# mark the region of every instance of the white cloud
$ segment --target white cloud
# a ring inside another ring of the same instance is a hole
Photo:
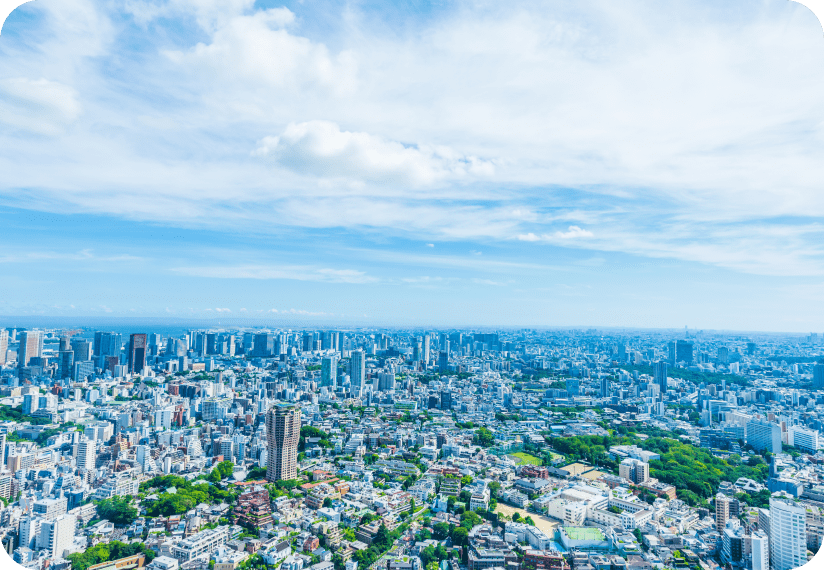
[[[126,8],[141,25],[150,49],[138,53],[108,18],[119,6],[82,0],[41,0],[25,9],[49,16],[30,42],[4,43],[0,75],[7,78],[0,87],[1,200],[7,205],[65,212],[91,212],[179,225],[264,231],[300,228],[340,228],[353,236],[364,230],[422,240],[517,240],[699,261],[745,271],[797,274],[824,271],[824,258],[809,222],[823,218],[824,78],[807,70],[824,66],[819,23],[805,8],[776,0],[750,4],[731,15],[708,3],[649,4],[632,0],[495,4],[462,4],[388,33],[350,7],[315,26],[313,6],[257,10],[251,0],[171,0],[167,2],[131,2]],[[312,268],[287,271],[317,279],[358,280],[364,275],[325,275]],[[248,155],[255,143],[276,164],[270,169]],[[188,21],[196,22],[202,31],[189,34]],[[140,77],[143,89],[133,89],[132,77]]]
[[[69,86],[43,78],[35,79],[18,77],[0,80],[0,120],[10,126],[46,135],[59,135],[80,116],[82,110],[75,90]]]
[[[224,279],[259,279],[263,280],[276,279],[287,279],[303,281],[311,281],[341,283],[354,283],[361,284],[374,282],[378,280],[361,271],[346,269],[319,268],[310,266],[276,266],[245,265],[239,266],[183,267],[171,268],[172,272],[193,276]]]
[[[199,43],[190,50],[168,50],[164,53],[183,73],[194,73],[210,80],[205,84],[210,91],[214,91],[216,85],[229,88],[228,94],[235,95],[237,87],[273,88],[297,94],[306,89],[321,88],[331,93],[342,94],[352,92],[356,85],[357,65],[351,53],[346,50],[332,56],[325,45],[313,42],[307,38],[291,34],[284,28],[294,22],[294,14],[285,7],[254,11],[248,15],[235,15],[218,22],[211,34],[211,44]]]
[[[492,163],[472,156],[463,156],[446,147],[418,146],[406,145],[367,133],[342,131],[337,124],[327,121],[316,120],[302,123],[290,123],[279,137],[265,137],[255,154],[263,156],[271,155],[282,165],[301,173],[334,178],[339,177],[391,185],[410,186],[428,185],[447,179],[459,179],[470,176],[490,176],[494,171]]]

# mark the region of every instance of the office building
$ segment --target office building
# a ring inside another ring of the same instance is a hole
[[[600,379],[600,393],[601,397],[608,397],[610,390],[610,382],[608,376],[605,376]]]
[[[448,350],[442,350],[439,354],[439,362],[438,364],[440,373],[447,373],[449,370],[449,354]]]
[[[824,364],[815,364],[813,367],[813,388],[817,389],[824,388]]]
[[[264,357],[270,357],[273,353],[273,348],[274,340],[273,335],[266,333],[257,333],[254,338],[253,356]]]
[[[70,378],[72,374],[74,362],[74,352],[71,350],[61,350],[58,355],[58,367],[57,376],[59,379]]]
[[[683,362],[688,364],[692,363],[694,359],[693,350],[694,344],[685,340],[680,340],[676,342],[675,350],[676,352],[676,362]]]
[[[378,391],[384,392],[391,391],[395,389],[395,373],[391,371],[379,373],[378,380]]]
[[[355,397],[360,397],[363,386],[365,382],[365,368],[366,370],[365,354],[363,350],[358,349],[351,352],[350,359],[350,377],[352,396]]]
[[[128,372],[132,374],[142,374],[144,368],[146,364],[147,334],[131,334],[130,338],[128,358]]]
[[[336,386],[337,382],[337,356],[331,356],[322,358],[321,367],[321,386]]]
[[[771,559],[770,563],[772,570],[794,570],[799,568],[807,562],[806,521],[806,512],[805,507],[795,504],[791,499],[772,497],[770,501],[770,532],[769,536]]]
[[[440,392],[440,404],[442,410],[451,410],[452,406],[452,394],[449,390],[445,390]]]
[[[301,408],[281,403],[277,403],[267,411],[266,419],[267,439],[267,480],[274,482],[278,480],[288,480],[297,478],[297,450],[301,425]]]
[[[9,340],[9,335],[7,329],[0,329],[0,366],[6,364],[7,360],[7,356]]]
[[[95,333],[93,344],[93,351],[95,356],[102,357],[110,356],[119,357],[123,346],[122,335],[114,332],[105,332],[99,331]]]
[[[41,331],[24,331],[19,334],[18,367],[26,367],[30,365],[32,358],[38,358],[42,357],[43,349],[43,336]]]
[[[74,353],[74,360],[79,361],[87,361],[92,359],[92,342],[81,338],[71,339],[71,349]]]
[[[665,361],[659,361],[654,364],[654,383],[659,386],[660,393],[663,398],[667,391],[668,385],[668,363]]]
[[[430,359],[431,338],[429,334],[425,334],[423,338],[423,347],[422,360],[427,367]]]
[[[767,420],[751,420],[746,425],[746,443],[750,445],[757,451],[768,451],[772,453],[781,453],[782,449],[782,439],[780,426]]]

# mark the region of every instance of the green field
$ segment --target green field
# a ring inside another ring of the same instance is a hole
[[[518,452],[510,454],[520,459],[520,465],[527,464],[541,466],[543,461],[539,458],[524,452]]]

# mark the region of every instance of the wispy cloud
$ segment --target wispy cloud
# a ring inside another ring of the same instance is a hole
[[[280,279],[341,283],[363,284],[376,282],[377,278],[368,275],[361,271],[349,269],[320,268],[309,266],[265,266],[246,265],[240,266],[175,267],[171,271],[180,274],[201,277],[224,279],[257,279],[261,280]]]

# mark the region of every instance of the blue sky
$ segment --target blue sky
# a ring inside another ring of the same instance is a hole
[[[347,323],[516,326],[623,326],[819,332],[824,321],[824,110],[824,35],[816,18],[804,6],[783,0],[704,2],[583,1],[579,2],[254,2],[247,0],[132,0],[120,3],[85,0],[39,0],[16,9],[0,34],[0,291],[0,315],[242,317]]]

